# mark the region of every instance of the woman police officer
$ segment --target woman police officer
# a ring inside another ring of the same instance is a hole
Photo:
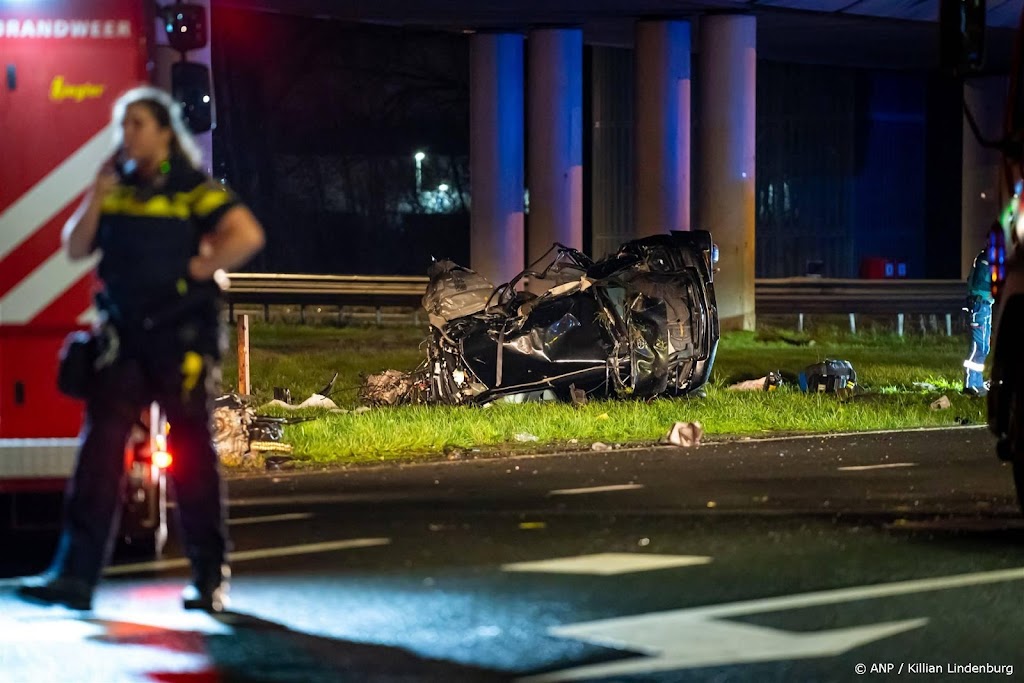
[[[147,86],[125,93],[114,108],[114,123],[120,125],[120,155],[101,169],[91,190],[65,226],[62,240],[72,261],[100,252],[98,273],[102,288],[96,299],[102,322],[101,355],[94,380],[88,390],[79,452],[66,495],[63,532],[48,574],[23,584],[16,592],[25,600],[89,610],[93,592],[109,556],[120,507],[119,494],[125,439],[144,407],[155,400],[164,408],[170,424],[169,443],[175,458],[171,471],[185,550],[192,564],[193,581],[183,594],[185,608],[219,611],[225,608],[228,545],[222,484],[209,426],[211,393],[217,390],[221,342],[216,275],[247,262],[264,244],[263,230],[252,214],[229,190],[199,171],[197,149],[182,123],[179,106],[164,92]]]

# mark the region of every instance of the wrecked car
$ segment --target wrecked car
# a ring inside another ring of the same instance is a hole
[[[720,335],[713,283],[715,249],[708,231],[693,231],[656,235],[624,243],[615,254],[596,261],[577,250],[556,243],[543,259],[551,259],[543,270],[528,268],[509,282],[496,287],[478,273],[447,260],[433,263],[423,303],[432,326],[424,363],[413,373],[387,372],[366,378],[359,396],[372,406],[411,403],[444,404],[484,404],[501,398],[513,402],[544,399],[571,400],[574,396],[650,398],[661,395],[694,395],[707,382],[713,365]]]

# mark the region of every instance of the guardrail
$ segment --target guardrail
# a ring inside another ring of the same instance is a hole
[[[901,332],[904,314],[945,315],[947,332],[951,332],[951,316],[959,313],[965,302],[966,287],[964,282],[953,280],[880,280],[801,278],[758,279],[755,284],[755,305],[758,313],[798,315],[801,321],[804,314],[849,314],[855,332],[855,314],[898,315]],[[418,309],[428,278],[423,276],[251,274],[230,274],[231,287],[226,294],[231,311],[238,304],[262,305],[268,318],[270,305],[316,306],[365,306],[377,308],[388,306]]]
[[[953,280],[878,280],[800,278],[760,279],[755,282],[757,313],[777,314],[812,313],[921,314],[951,314],[960,311],[964,305],[967,290],[965,282]]]

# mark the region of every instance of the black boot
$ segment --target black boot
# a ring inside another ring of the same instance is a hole
[[[43,605],[62,605],[74,610],[89,611],[92,607],[93,587],[83,581],[71,578],[57,577],[52,578],[42,577],[33,577],[26,580],[15,592],[18,597],[25,601]]]
[[[199,565],[193,568],[194,581],[184,589],[182,595],[184,610],[199,610],[216,613],[223,612],[228,607],[228,596],[230,573],[230,567],[226,564],[211,567]]]

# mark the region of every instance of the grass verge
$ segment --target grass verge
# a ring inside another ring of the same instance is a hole
[[[723,337],[707,399],[661,399],[648,403],[633,401],[598,401],[579,408],[558,404],[497,404],[490,408],[412,407],[378,409],[362,414],[315,413],[319,419],[286,428],[286,435],[300,459],[315,462],[368,462],[432,454],[503,450],[534,450],[548,446],[589,447],[591,443],[626,444],[653,442],[664,436],[674,421],[700,421],[711,437],[770,435],[780,433],[820,433],[984,423],[985,402],[960,396],[962,358],[968,342],[961,336],[906,336],[869,332],[854,336],[827,326],[806,335],[775,329],[727,334]],[[355,408],[360,375],[390,368],[410,370],[421,360],[419,345],[426,333],[422,328],[335,327],[255,325],[251,333],[253,392],[259,404],[271,399],[274,386],[289,386],[296,403],[323,386],[336,371],[339,375],[332,398],[344,408]],[[852,361],[864,393],[847,400],[799,393],[792,384],[796,374],[807,365],[829,357]],[[789,385],[771,393],[729,391],[726,387],[735,381],[763,376],[769,370],[781,370]],[[232,357],[225,364],[225,386],[235,385],[237,373]],[[936,411],[929,404],[943,394],[950,398],[952,409]]]

